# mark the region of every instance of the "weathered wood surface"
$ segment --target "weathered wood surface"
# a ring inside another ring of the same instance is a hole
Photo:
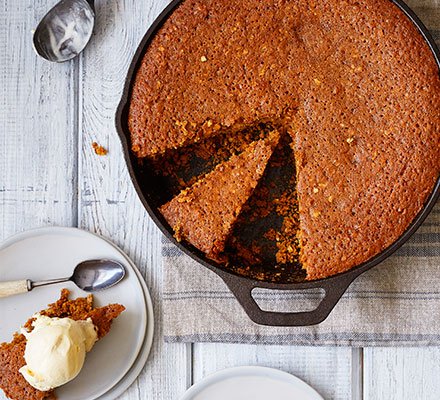
[[[131,256],[145,277],[154,301],[156,320],[155,342],[149,360],[138,379],[120,399],[126,400],[155,399],[178,399],[190,384],[217,370],[238,365],[259,365],[275,367],[293,373],[312,385],[327,399],[437,399],[440,388],[439,373],[439,349],[365,349],[217,344],[164,344],[161,335],[162,327],[160,233],[142,208],[129,179],[114,126],[114,115],[130,60],[144,32],[169,1],[163,0],[96,2],[97,14],[95,35],[83,55],[73,62],[54,65],[36,57],[31,47],[31,32],[45,12],[57,0],[1,0],[0,8],[0,240],[26,229],[48,225],[76,226],[96,232],[116,243]],[[109,150],[104,158],[94,154],[92,147],[94,140]]]

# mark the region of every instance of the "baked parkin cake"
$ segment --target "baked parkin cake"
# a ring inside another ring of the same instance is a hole
[[[288,127],[295,153],[300,230],[299,241],[301,262],[307,271],[307,279],[321,278],[344,271],[367,260],[387,247],[401,235],[421,209],[439,174],[440,104],[440,84],[439,71],[431,51],[413,23],[390,0],[253,0],[234,2],[223,0],[184,0],[166,21],[152,41],[139,68],[132,90],[129,118],[133,152],[140,158],[150,157],[221,132],[266,121],[275,121]]]
[[[280,138],[280,133],[274,129],[267,138],[252,142],[246,150],[224,162],[217,165],[215,169],[200,179],[190,187],[182,191],[170,201],[161,207],[160,211],[175,232],[178,240],[184,239],[203,252],[210,258],[217,260],[222,257],[226,241],[243,206],[251,195],[263,173],[270,158]]]
[[[55,399],[54,391],[41,391],[36,389],[30,385],[18,370],[26,364],[24,356],[26,344],[26,337],[22,334],[15,333],[13,340],[9,343],[4,343],[0,344],[0,387],[5,393],[7,397],[16,400],[32,400]],[[63,289],[59,300],[55,303],[49,304],[48,308],[40,312],[40,314],[48,317],[69,318],[75,320],[87,320],[89,317],[97,328],[97,335],[99,340],[109,332],[112,323],[126,307],[118,304],[112,304],[98,308],[93,308],[93,296],[90,295],[85,298],[78,298],[74,300],[68,300],[69,290]],[[32,323],[35,318],[30,318],[24,326],[29,332],[33,329]]]

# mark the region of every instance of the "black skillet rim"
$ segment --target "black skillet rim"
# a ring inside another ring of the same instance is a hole
[[[115,122],[117,131],[121,141],[129,174],[140,200],[150,216],[165,236],[187,255],[214,272],[226,281],[235,280],[242,282],[247,281],[250,288],[256,287],[269,289],[284,290],[322,288],[324,283],[327,288],[344,286],[346,288],[356,277],[370,269],[386,259],[406,242],[420,226],[433,208],[440,194],[440,176],[438,177],[433,189],[423,207],[402,235],[391,245],[372,258],[349,270],[330,277],[312,281],[285,283],[269,282],[239,275],[201,257],[182,243],[178,242],[164,224],[164,220],[156,209],[151,207],[145,197],[138,183],[135,167],[137,163],[136,158],[131,154],[129,142],[130,134],[127,124],[127,118],[132,85],[143,57],[153,37],[165,21],[183,0],[173,0],[161,13],[155,20],[142,39],[134,55],[129,68],[120,102],[117,108]],[[390,0],[403,11],[406,16],[414,23],[431,50],[438,66],[440,75],[440,51],[428,30],[412,10],[401,0]]]

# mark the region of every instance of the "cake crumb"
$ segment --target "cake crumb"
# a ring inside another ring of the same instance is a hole
[[[92,145],[92,146],[94,149],[96,154],[101,156],[106,155],[108,151],[103,147],[97,144],[97,142],[93,142]]]

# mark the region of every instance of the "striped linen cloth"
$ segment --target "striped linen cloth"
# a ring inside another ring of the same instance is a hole
[[[260,326],[251,321],[221,279],[217,275],[188,257],[164,237],[162,246],[164,286],[163,297],[163,310],[164,338],[166,342],[222,342],[311,345],[391,346],[412,345],[440,345],[440,207],[439,203],[411,239],[391,257],[355,280],[325,321],[317,326],[288,328]],[[254,292],[254,298],[263,309],[275,311],[296,311],[299,304],[302,311],[314,309],[321,299],[321,293],[317,291],[292,292],[259,290]],[[438,45],[440,41],[440,0],[409,0],[408,4],[430,30]]]

